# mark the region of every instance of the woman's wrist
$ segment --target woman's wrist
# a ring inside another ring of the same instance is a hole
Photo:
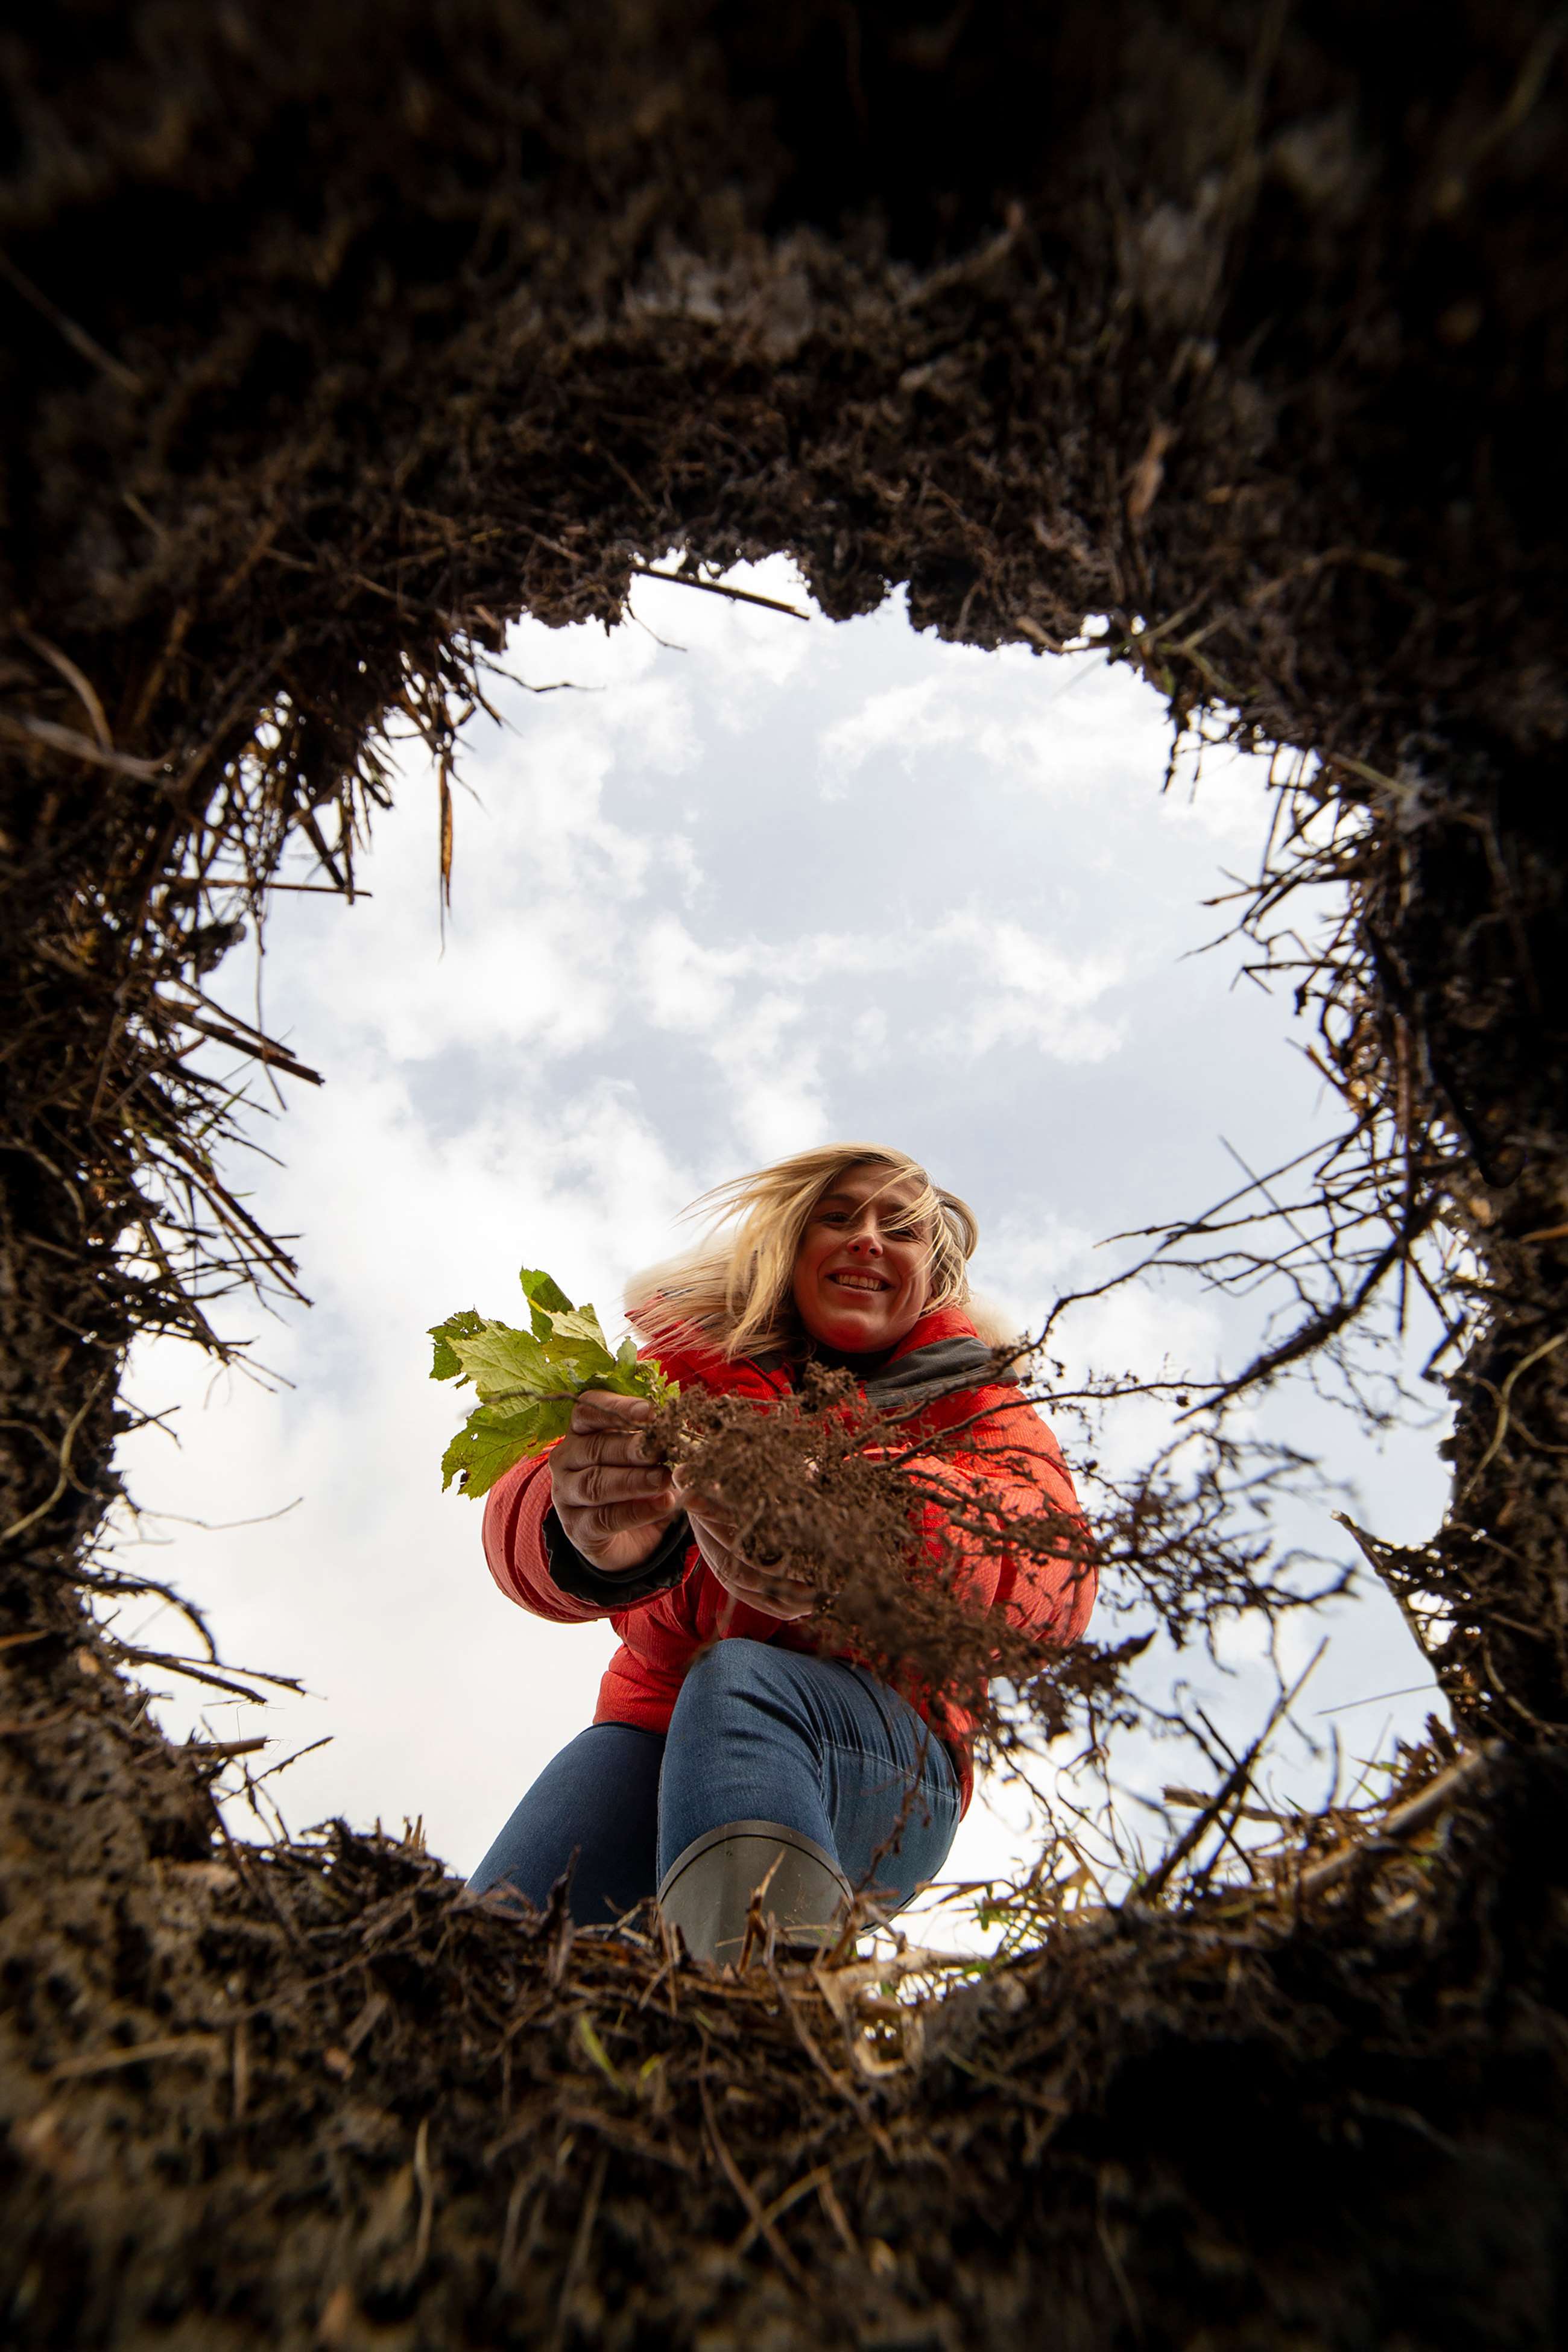
[[[641,1528],[623,1528],[606,1533],[594,1527],[595,1513],[564,1512],[558,1504],[553,1507],[563,1532],[577,1552],[605,1576],[637,1575],[665,1548],[676,1519],[684,1517],[684,1512],[665,1512]],[[647,1539],[641,1550],[629,1552],[641,1537]]]
[[[678,1584],[685,1572],[686,1556],[692,1538],[683,1512],[677,1515],[662,1531],[657,1543],[637,1564],[614,1569],[604,1568],[573,1541],[554,1505],[545,1511],[542,1531],[551,1580],[568,1597],[599,1602],[610,1607],[626,1606],[653,1596]]]

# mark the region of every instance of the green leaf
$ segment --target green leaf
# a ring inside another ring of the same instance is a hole
[[[565,1384],[532,1333],[520,1331],[499,1322],[483,1321],[472,1335],[456,1334],[448,1344],[460,1363],[464,1378],[471,1380],[482,1400],[506,1395],[537,1396],[558,1392]]]
[[[573,1303],[548,1274],[542,1270],[520,1269],[519,1281],[530,1304],[531,1325],[534,1336],[542,1339],[548,1336],[548,1314],[552,1311],[570,1310]]]
[[[492,1405],[480,1405],[449,1443],[442,1460],[443,1491],[456,1479],[464,1494],[476,1500],[518,1463],[539,1453],[568,1429],[574,1399],[567,1398],[541,1402],[507,1412]]]
[[[430,1378],[440,1381],[458,1378],[461,1371],[461,1364],[453,1344],[455,1338],[475,1332],[481,1328],[481,1320],[476,1310],[468,1309],[451,1316],[443,1323],[430,1328],[429,1335],[434,1342],[434,1360]]]
[[[624,2093],[629,2088],[615,2067],[599,2034],[586,2011],[579,2011],[576,2021],[578,2034],[587,2055],[616,2090]]]
[[[607,1370],[614,1360],[594,1307],[586,1304],[582,1307],[543,1311],[551,1331],[541,1342],[552,1362],[580,1364],[585,1372]]]
[[[590,1387],[658,1402],[679,1392],[654,1360],[638,1362],[635,1340],[627,1337],[612,1354],[592,1305],[575,1308],[546,1274],[524,1268],[520,1278],[529,1303],[532,1329],[524,1331],[466,1309],[430,1329],[435,1345],[434,1378],[472,1381],[479,1401],[447,1449],[442,1464],[444,1489],[455,1481],[470,1498],[481,1496],[507,1471],[566,1433],[576,1397]]]

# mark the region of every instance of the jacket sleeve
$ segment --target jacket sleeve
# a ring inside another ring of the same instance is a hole
[[[583,1622],[619,1614],[673,1588],[685,1575],[691,1533],[683,1514],[673,1524],[649,1559],[638,1570],[614,1577],[598,1570],[571,1542],[552,1508],[548,1450],[505,1473],[486,1497],[483,1525],[484,1550],[492,1577],[506,1596],[539,1616],[556,1622]]]
[[[1097,1578],[1088,1526],[1055,1433],[1026,1399],[1004,1390],[989,1389],[964,1400],[972,1416],[948,1446],[910,1459],[906,1467],[931,1493],[924,1508],[926,1534],[933,1552],[955,1540],[962,1563],[961,1590],[979,1607],[1002,1606],[1019,1628],[1061,1647],[1079,1640],[1089,1624],[1096,1596]],[[1031,1522],[1029,1543],[1006,1542],[1004,1531]]]

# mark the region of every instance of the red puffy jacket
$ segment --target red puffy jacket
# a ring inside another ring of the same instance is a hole
[[[685,1673],[698,1653],[715,1639],[744,1636],[809,1653],[817,1647],[809,1620],[784,1622],[731,1598],[712,1574],[693,1543],[661,1546],[647,1567],[614,1579],[598,1573],[566,1542],[552,1510],[548,1450],[506,1473],[487,1497],[482,1535],[489,1570],[506,1596],[547,1620],[568,1624],[608,1616],[622,1642],[602,1681],[595,1718],[665,1732]],[[964,1424],[963,1443],[928,1465],[941,1481],[981,1484],[987,1503],[1013,1517],[1042,1508],[1079,1517],[1076,1492],[1053,1433],[1016,1387],[982,1377],[989,1356],[963,1311],[943,1307],[922,1317],[866,1387],[870,1402],[902,1413],[920,1408],[903,1430],[931,1433]],[[1058,1644],[1078,1640],[1088,1623],[1096,1593],[1093,1569],[1067,1556],[1017,1560],[973,1551],[969,1590],[978,1608],[1002,1603],[1014,1622]],[[791,1385],[788,1370],[766,1371],[751,1360],[725,1360],[710,1351],[680,1352],[665,1346],[658,1358],[679,1383],[752,1398],[763,1410]],[[920,1707],[955,1750],[966,1809],[972,1791],[968,1715],[939,1693]],[[922,1385],[947,1386],[967,1370],[976,1371],[975,1384],[922,1402]]]

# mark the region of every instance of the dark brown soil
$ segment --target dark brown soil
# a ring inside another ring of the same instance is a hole
[[[1563,2334],[1563,1726],[1568,1723],[1568,1070],[1563,860],[1565,42],[1545,5],[1068,0],[1059,7],[430,1],[71,0],[0,32],[0,2105],[8,2126],[0,2288],[18,2345],[884,2345],[1549,2347]],[[474,1915],[426,1856],[343,1832],[323,1848],[229,1857],[197,1766],[151,1733],[84,1616],[128,1340],[147,1327],[204,1332],[201,1294],[289,1265],[220,1187],[181,981],[213,968],[297,831],[346,887],[357,821],[386,793],[377,730],[397,709],[442,751],[512,615],[614,617],[633,568],[682,547],[695,566],[787,549],[837,616],[908,583],[914,622],[978,644],[1060,642],[1092,611],[1184,714],[1224,706],[1242,736],[1317,755],[1299,791],[1352,818],[1328,868],[1349,887],[1349,922],[1316,993],[1331,1065],[1366,1122],[1339,1309],[1304,1325],[1296,1354],[1341,1344],[1365,1297],[1436,1231],[1459,1238],[1441,1297],[1467,1318],[1451,1513],[1431,1545],[1380,1563],[1419,1608],[1465,1738],[1495,1745],[1415,1848],[1398,1836],[1296,1909],[1136,1908],[1055,1930],[1045,1956],[932,2008],[896,2072],[871,2081],[820,1987],[700,1987],[660,1957]]]
[[[89,1879],[69,1823],[49,1870],[11,1876],[9,1991],[33,2072],[10,2137],[6,2267],[14,2342],[419,2346],[470,2343],[1013,2345],[1048,2314],[1053,2341],[1085,2349],[1111,2342],[1466,2346],[1552,2342],[1564,2212],[1561,2032],[1567,1789],[1558,1756],[1489,1765],[1417,1852],[1370,1849],[1331,1891],[1296,1906],[1231,1900],[1179,1918],[1137,1908],[1079,1919],[987,1982],[891,2017],[867,1969],[825,1979],[794,1965],[725,1982],[666,1955],[653,1932],[575,1937],[562,1915],[521,1923],[479,1911],[422,1851],[342,1827],[310,1848],[113,1857]],[[76,1755],[114,1719],[107,1705],[83,1723]]]

